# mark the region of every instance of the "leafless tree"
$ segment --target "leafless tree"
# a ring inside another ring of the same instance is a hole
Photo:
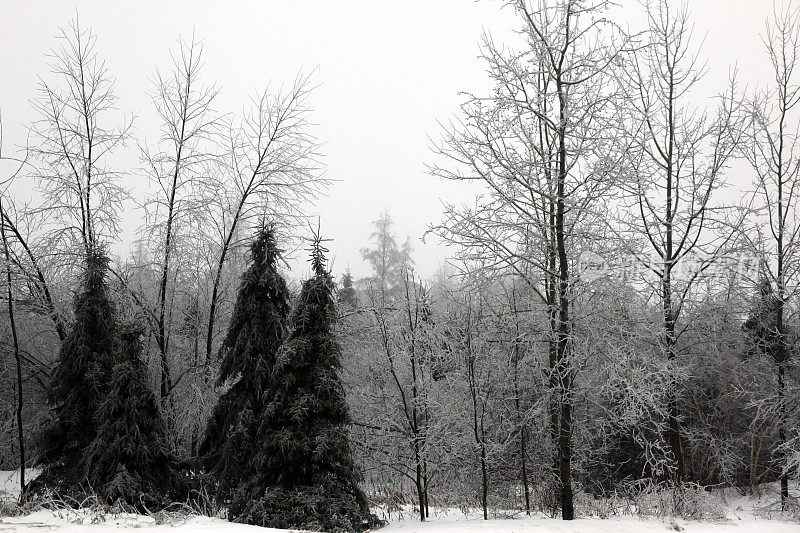
[[[576,242],[592,215],[592,207],[612,187],[611,170],[621,158],[610,142],[615,126],[610,111],[617,94],[610,71],[626,40],[604,14],[610,3],[575,0],[529,2],[522,0],[509,2],[522,19],[527,47],[520,53],[505,52],[486,37],[482,51],[497,89],[489,99],[471,96],[462,108],[463,122],[449,127],[436,151],[456,168],[434,165],[430,172],[446,179],[479,181],[487,187],[487,195],[479,197],[474,208],[446,207],[445,221],[433,230],[449,242],[462,247],[461,258],[474,269],[508,269],[522,276],[542,302],[551,323],[551,429],[557,455],[555,469],[561,485],[562,516],[565,520],[574,518],[571,462],[575,369],[572,358],[572,267],[577,257]]]
[[[520,457],[520,475],[523,486],[526,514],[530,516],[531,506],[527,462],[528,434],[528,426],[526,418],[523,414],[520,385],[520,367],[526,355],[525,343],[520,318],[521,310],[518,302],[520,289],[517,276],[513,276],[511,283],[511,287],[507,289],[507,302],[512,313],[513,335],[511,342],[511,355],[510,360],[513,371],[513,394],[515,421],[519,435]]]
[[[620,71],[624,74],[625,108],[621,114],[630,114],[626,123],[628,161],[627,170],[631,175],[631,216],[635,232],[645,237],[645,248],[650,248],[657,258],[653,262],[642,248],[633,250],[652,272],[657,280],[653,289],[658,295],[663,309],[663,350],[669,365],[677,365],[677,344],[680,333],[677,323],[694,283],[736,233],[733,229],[714,236],[708,229],[719,218],[723,207],[713,204],[713,193],[723,185],[723,173],[738,144],[742,131],[732,81],[730,92],[720,97],[718,112],[710,117],[705,111],[692,108],[693,90],[706,71],[691,46],[692,27],[686,6],[673,10],[668,0],[656,0],[646,5],[649,27],[640,46],[630,55],[630,62]],[[674,480],[679,483],[686,478],[678,401],[678,383],[673,375],[670,385],[668,436],[674,463]],[[685,280],[675,279],[680,266],[688,262],[687,255],[708,251],[708,256],[700,257],[695,271],[688,273]]]
[[[745,153],[755,175],[755,197],[766,220],[766,231],[758,236],[754,243],[764,258],[763,270],[774,290],[777,305],[775,329],[778,337],[777,352],[774,362],[777,386],[773,403],[777,409],[778,442],[782,472],[780,479],[781,504],[782,510],[787,506],[789,467],[786,447],[790,430],[787,419],[791,398],[787,393],[788,370],[791,363],[788,325],[794,316],[790,302],[795,301],[798,293],[800,226],[797,216],[797,195],[800,181],[800,124],[795,113],[800,103],[800,84],[796,81],[795,69],[800,63],[800,14],[796,6],[790,5],[782,9],[775,8],[773,20],[768,22],[763,40],[773,77],[769,86],[759,91],[748,104],[752,118]]]
[[[117,99],[114,93],[114,81],[95,49],[96,37],[90,30],[83,29],[76,18],[58,35],[59,46],[53,49],[50,66],[56,82],[40,81],[39,95],[32,103],[39,117],[33,126],[34,141],[30,150],[35,159],[43,197],[42,208],[51,218],[52,225],[51,246],[64,245],[70,253],[78,243],[85,249],[98,242],[116,237],[121,204],[128,196],[127,189],[120,183],[121,173],[113,169],[111,155],[127,141],[133,118],[122,119],[117,127],[111,125]]]
[[[18,437],[20,468],[20,500],[24,504],[26,499],[25,472],[26,461],[25,456],[25,443],[23,431],[23,388],[22,363],[15,311],[11,261],[8,241],[4,225],[0,223],[0,235],[2,239],[5,262],[7,289],[6,293],[8,315],[12,336],[12,346],[15,360],[17,392],[16,397],[16,417]],[[0,197],[0,209],[2,209],[2,197]]]
[[[29,157],[31,152],[27,146],[25,150],[25,154],[22,158],[9,155],[3,151],[2,117],[0,115],[0,161],[8,161],[15,165],[16,169],[9,180],[5,202],[0,208],[0,223],[21,248],[23,253],[19,255],[15,254],[10,258],[12,262],[26,278],[34,293],[40,303],[41,309],[51,320],[60,341],[66,337],[66,326],[59,310],[41,259],[44,254],[41,246],[37,247],[31,238],[30,227],[41,225],[41,219],[36,212],[27,205],[21,210],[17,208],[10,190],[11,181],[23,171],[29,171],[33,168]]]
[[[467,296],[464,303],[464,324],[460,331],[463,342],[462,355],[467,378],[468,394],[470,400],[472,429],[481,469],[481,503],[484,520],[488,520],[488,493],[489,489],[486,421],[487,415],[488,393],[481,379],[479,366],[482,353],[481,339],[477,338],[477,332],[485,328],[480,311],[475,311],[471,299]]]
[[[384,357],[388,366],[389,377],[402,420],[394,422],[387,420],[383,423],[398,424],[412,453],[412,465],[410,469],[404,466],[400,471],[412,480],[416,488],[420,519],[424,522],[428,515],[428,463],[426,451],[429,421],[426,380],[427,369],[422,354],[424,310],[424,304],[419,285],[413,279],[408,271],[404,271],[404,298],[398,302],[398,309],[394,312],[383,304],[385,297],[384,290],[370,290],[374,320],[378,331]]]
[[[158,271],[158,290],[148,315],[160,356],[160,397],[164,402],[170,394],[173,384],[170,368],[170,344],[172,305],[175,299],[174,290],[178,275],[181,245],[191,238],[191,220],[197,216],[202,198],[211,176],[206,172],[213,153],[220,120],[211,108],[217,93],[216,88],[204,86],[201,79],[202,61],[202,47],[193,37],[191,41],[181,41],[177,51],[172,54],[172,67],[169,73],[156,72],[151,97],[153,106],[161,122],[161,135],[155,145],[141,147],[142,160],[155,192],[145,201],[146,222],[141,239],[150,246],[154,243],[155,267]]]

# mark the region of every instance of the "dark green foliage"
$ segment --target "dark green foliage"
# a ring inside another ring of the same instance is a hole
[[[210,493],[214,494],[221,503],[228,502],[241,483],[249,477],[252,470],[251,466],[255,451],[254,429],[252,403],[248,390],[248,384],[245,379],[241,379],[220,397],[209,421],[199,451],[200,457],[208,478],[207,484]]]
[[[352,277],[349,270],[343,274],[342,279],[341,287],[338,292],[338,299],[341,304],[353,308],[358,307],[358,303],[357,294],[353,285]]]
[[[220,351],[221,361],[219,385],[231,380],[233,384],[220,398],[209,422],[200,450],[201,458],[213,485],[212,490],[221,501],[228,501],[240,485],[250,477],[253,458],[256,452],[256,438],[257,428],[254,422],[260,414],[261,396],[268,383],[278,350],[288,329],[289,291],[277,268],[279,254],[272,228],[262,228],[251,247],[252,261],[242,278],[230,325]]]
[[[292,331],[279,353],[264,401],[258,432],[259,453],[256,458],[254,483],[239,495],[231,510],[231,518],[243,522],[273,527],[288,527],[323,530],[361,531],[371,523],[367,500],[358,485],[361,477],[352,457],[348,436],[349,414],[343,387],[337,374],[340,367],[340,347],[332,332],[332,325],[336,317],[333,280],[325,268],[323,251],[317,242],[312,255],[313,277],[304,283],[291,318]]]
[[[36,491],[50,490],[65,496],[79,497],[87,490],[84,452],[96,436],[96,408],[102,402],[113,361],[114,340],[116,333],[116,312],[110,299],[106,282],[108,259],[102,250],[91,249],[87,255],[87,263],[81,286],[74,303],[74,324],[61,346],[57,363],[51,374],[51,382],[47,394],[52,416],[37,439],[36,448],[36,463],[43,471],[31,488]]]
[[[292,489],[282,487],[268,488],[264,490],[260,497],[248,501],[241,514],[237,515],[237,521],[264,527],[332,532],[344,532],[361,531],[365,529],[364,516],[364,504],[361,500],[362,495],[342,490],[333,485],[324,485],[304,486]],[[373,528],[381,524],[373,516],[368,525]]]
[[[777,362],[778,348],[780,337],[778,329],[778,310],[779,302],[772,289],[772,285],[768,279],[764,277],[759,284],[759,295],[755,307],[742,328],[751,344],[749,352],[752,355],[766,355]]]
[[[97,436],[86,452],[87,475],[90,485],[104,500],[111,502],[120,500],[137,507],[143,506],[150,509],[165,507],[169,502],[169,495],[175,491],[176,476],[172,473],[172,461],[164,437],[164,430],[156,398],[149,386],[146,368],[141,358],[142,348],[140,338],[143,330],[135,325],[120,328],[116,353],[116,363],[112,368],[107,393],[96,413]]]
[[[74,302],[75,319],[71,330],[62,344],[57,364],[52,373],[48,397],[53,417],[43,430],[37,443],[37,463],[43,471],[31,488],[38,493],[50,492],[79,501],[92,493],[109,503],[121,501],[131,505],[152,509],[165,506],[176,484],[171,468],[172,461],[165,443],[161,418],[154,395],[148,384],[147,370],[141,358],[141,330],[136,327],[119,327],[107,284],[108,260],[102,249],[92,248],[87,252],[87,263],[81,287]]]
[[[608,435],[599,435],[593,438],[589,446],[588,456],[584,468],[583,483],[589,493],[597,497],[606,497],[622,487],[622,483],[630,483],[653,474],[648,471],[645,459],[647,453],[636,440],[631,429],[622,427],[616,428]],[[656,438],[653,434],[649,438]]]

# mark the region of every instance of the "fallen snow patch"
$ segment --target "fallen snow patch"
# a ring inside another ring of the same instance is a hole
[[[484,532],[507,533],[621,533],[682,531],[688,533],[800,533],[800,521],[780,518],[767,519],[761,511],[777,501],[777,485],[770,484],[762,486],[760,496],[741,496],[731,491],[716,494],[725,515],[725,519],[713,521],[694,521],[667,518],[663,520],[630,516],[614,516],[607,518],[581,518],[566,522],[541,515],[533,516],[518,515],[514,518],[483,520],[477,511],[467,515],[457,510],[437,510],[428,522],[422,523],[415,519],[412,508],[401,514],[405,519],[394,518],[380,533],[469,533]],[[290,530],[270,529],[231,523],[223,519],[198,516],[180,516],[164,521],[152,516],[123,513],[119,514],[103,513],[91,509],[81,510],[40,510],[23,516],[0,517],[0,533],[28,533],[45,531],[56,533],[87,533],[130,532],[133,528],[176,533],[286,533]],[[17,499],[19,492],[18,472],[0,471],[0,499]],[[26,476],[35,477],[36,471],[26,472]]]

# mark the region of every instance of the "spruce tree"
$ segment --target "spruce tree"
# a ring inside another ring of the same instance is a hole
[[[750,343],[748,355],[765,355],[777,362],[778,345],[781,341],[778,329],[778,309],[779,303],[769,279],[763,276],[758,285],[759,293],[754,308],[742,327]]]
[[[221,362],[218,386],[232,380],[230,388],[221,396],[209,422],[200,449],[201,458],[211,482],[211,489],[222,502],[229,501],[237,489],[250,479],[253,458],[257,450],[255,421],[260,418],[261,396],[268,383],[278,350],[288,329],[289,293],[286,283],[277,268],[280,252],[277,247],[273,228],[265,227],[259,231],[251,247],[251,264],[243,275],[229,328],[220,350]]]
[[[363,531],[371,521],[366,497],[359,487],[360,473],[353,461],[348,436],[350,418],[343,387],[338,375],[341,351],[332,329],[336,316],[333,280],[325,267],[324,251],[316,239],[312,252],[313,277],[305,282],[291,315],[291,333],[278,356],[264,400],[257,437],[259,450],[255,463],[254,481],[248,491],[242,493],[230,510],[230,517],[237,521],[268,527],[339,531]]]
[[[31,488],[36,492],[52,491],[60,495],[81,498],[90,487],[87,483],[84,453],[96,436],[96,409],[104,395],[112,362],[116,329],[116,311],[110,298],[106,280],[109,260],[101,248],[93,247],[87,251],[86,264],[81,286],[74,301],[74,320],[71,330],[61,345],[58,360],[51,374],[51,380],[47,393],[51,414],[36,442],[36,463],[43,470]]]
[[[107,393],[96,411],[95,422],[98,433],[86,452],[87,480],[102,499],[109,502],[123,501],[129,505],[150,509],[166,507],[177,486],[178,477],[173,474],[173,461],[166,445],[162,421],[155,395],[148,383],[147,369],[141,357],[142,349],[141,339],[142,329],[136,325],[127,325],[119,329],[115,354],[115,364],[111,370]]]
[[[352,275],[348,269],[342,276],[341,288],[338,292],[338,301],[343,304],[352,308],[358,307],[358,303],[357,294],[353,285]]]

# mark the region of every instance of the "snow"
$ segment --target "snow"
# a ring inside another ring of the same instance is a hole
[[[723,503],[726,519],[714,521],[693,521],[681,519],[662,519],[619,516],[608,518],[579,518],[569,523],[541,515],[528,517],[523,515],[511,518],[483,520],[478,512],[466,516],[459,510],[436,511],[429,521],[422,523],[414,519],[412,508],[403,513],[403,519],[394,518],[380,533],[473,533],[484,532],[507,533],[622,533],[683,531],[687,533],[800,533],[800,521],[787,519],[765,519],[758,510],[775,503],[777,487],[763,485],[761,497],[741,496],[729,493]],[[153,532],[190,533],[275,533],[287,531],[231,523],[219,518],[171,515],[166,519],[134,514],[103,514],[90,510],[66,510],[54,511],[40,510],[23,516],[13,517],[0,517],[0,533],[28,533],[45,531],[57,533],[88,533],[129,532],[133,529],[146,529]],[[18,474],[0,470],[0,499],[14,499],[18,494]]]
[[[753,520],[714,522],[693,522],[682,520],[666,520],[642,519],[631,517],[618,517],[606,519],[594,518],[579,518],[569,522],[543,517],[527,517],[516,519],[500,519],[485,521],[480,518],[465,518],[448,517],[441,519],[434,518],[425,524],[417,522],[395,522],[380,531],[388,533],[463,533],[486,532],[525,533],[623,533],[671,531],[683,531],[689,533],[731,533],[736,532],[747,533],[755,531],[759,533],[799,533],[800,523],[786,522],[775,520]]]
[[[529,533],[619,533],[684,531],[688,533],[746,533],[754,531],[761,533],[797,533],[800,529],[800,523],[786,521],[757,519],[729,520],[721,522],[702,522],[646,520],[631,517],[609,519],[589,518],[567,522],[541,517],[490,520],[486,521],[476,517],[467,518],[453,514],[434,518],[424,524],[411,520],[392,523],[379,531],[387,533],[463,533],[486,532]],[[244,533],[249,532],[274,533],[287,531],[231,523],[218,518],[196,517],[159,524],[151,517],[132,515],[107,516],[99,523],[92,523],[98,516],[91,513],[37,511],[26,516],[0,518],[0,532],[28,533],[46,531],[61,533],[88,533],[129,532],[133,529],[144,528],[153,532],[169,531],[173,533]]]
[[[17,499],[20,491],[19,480],[19,470],[9,471],[4,471],[0,470],[0,500],[9,499]],[[37,476],[39,471],[36,469],[26,469],[26,483]]]
[[[97,515],[93,513],[37,511],[26,516],[0,518],[0,532],[27,533],[49,531],[60,533],[84,533],[129,532],[133,529],[145,528],[154,533],[164,531],[175,533],[203,533],[207,532],[224,533],[250,532],[275,533],[286,531],[231,523],[223,519],[203,517],[192,517],[185,520],[171,521],[167,523],[156,523],[154,518],[138,515],[121,515],[107,516],[99,521]]]

